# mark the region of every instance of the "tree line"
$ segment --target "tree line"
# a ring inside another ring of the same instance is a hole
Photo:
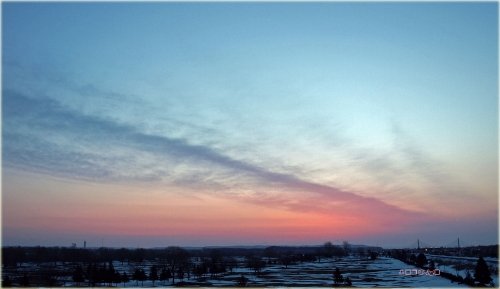
[[[481,255],[478,259],[474,268],[474,274],[472,275],[467,269],[465,278],[457,274],[455,275],[448,272],[440,272],[440,276],[441,276],[459,284],[465,284],[471,286],[483,286],[490,285],[495,286],[492,282],[491,273],[489,267]],[[407,264],[415,266],[422,269],[436,270],[436,265],[434,260],[428,260],[425,254],[421,252],[417,254],[411,252],[403,249],[401,250],[391,250],[387,252],[389,256],[397,259]]]
[[[157,282],[176,284],[182,283],[185,279],[198,278],[215,278],[226,272],[231,272],[234,268],[243,266],[252,270],[254,274],[259,275],[266,266],[280,264],[286,269],[291,265],[306,262],[321,262],[323,258],[341,257],[346,256],[352,248],[347,244],[340,246],[327,242],[323,246],[311,247],[297,247],[275,246],[264,248],[216,248],[186,249],[178,247],[157,248],[153,249],[102,248],[94,249],[55,247],[2,247],[2,264],[3,272],[2,285],[6,287],[17,285],[25,287],[30,286],[59,286],[62,280],[71,280],[78,286],[108,286],[135,281],[137,286],[147,280]],[[21,263],[33,263],[37,264],[38,271],[13,277],[8,272],[14,272]],[[120,272],[114,268],[113,261],[127,264],[133,271],[125,272]],[[246,285],[248,281],[246,277],[242,275],[236,282],[236,286]],[[235,256],[244,256],[244,262],[238,262]]]
[[[111,260],[132,263],[143,262],[148,260],[163,259],[168,259],[173,251],[192,257],[211,257],[214,251],[218,251],[221,255],[229,257],[242,256],[257,256],[278,258],[290,258],[294,262],[306,258],[310,259],[315,258],[317,259],[346,256],[350,251],[354,251],[346,241],[343,245],[334,245],[330,241],[321,246],[300,247],[272,246],[265,248],[211,248],[189,249],[177,247],[144,249],[144,248],[131,249],[129,248],[96,248],[44,247],[40,246],[32,247],[2,247],[2,266],[16,266],[21,263],[29,262],[36,263],[59,262],[91,262],[98,263],[107,262]],[[381,248],[369,247],[363,247],[356,250],[362,250],[368,252],[372,250],[381,250]]]

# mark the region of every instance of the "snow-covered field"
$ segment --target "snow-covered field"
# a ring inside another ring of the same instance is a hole
[[[427,256],[428,260],[434,260],[437,268],[438,268],[442,271],[461,276],[465,278],[467,271],[468,270],[473,277],[475,265],[478,259],[479,258],[469,257],[454,256],[434,255],[429,254],[425,256]],[[499,285],[498,280],[499,280],[498,271],[498,258],[485,257],[484,259],[490,269],[492,280],[497,287]]]
[[[331,286],[333,282],[332,272],[335,268],[339,268],[343,276],[351,279],[353,286],[360,287],[454,287],[459,285],[452,283],[448,280],[438,276],[406,276],[399,273],[401,269],[416,269],[415,267],[409,266],[396,259],[381,257],[375,260],[363,260],[354,258],[346,258],[318,263],[317,262],[305,263],[290,266],[286,269],[280,265],[267,267],[259,277],[255,276],[249,276],[250,281],[248,285],[253,286],[265,285],[272,286]],[[214,281],[213,285],[218,286],[224,286]]]
[[[323,259],[319,262],[307,262],[290,265],[286,268],[280,264],[267,265],[258,276],[250,269],[243,267],[243,258],[238,258],[240,265],[231,272],[222,273],[216,278],[196,278],[192,276],[182,280],[185,286],[198,286],[235,287],[238,279],[242,274],[248,279],[248,286],[297,287],[306,287],[310,286],[319,287],[331,287],[333,283],[333,270],[338,267],[344,278],[349,277],[354,287],[467,287],[463,285],[454,283],[440,276],[407,276],[399,274],[401,269],[417,269],[396,259],[380,257],[375,260],[368,260],[355,257],[346,257],[341,259]],[[145,272],[149,273],[151,264],[147,263],[141,264],[130,264],[113,261],[114,269],[121,273],[125,272],[131,277],[136,268],[143,268]],[[152,281],[137,282],[133,280],[129,282],[117,284],[121,287],[153,287]],[[171,279],[170,281],[156,281],[154,287],[173,286]],[[75,286],[70,276],[64,279],[58,279],[66,286]],[[24,263],[24,270],[34,269],[32,265]],[[17,273],[23,272],[22,267]],[[176,278],[176,282],[181,281]]]

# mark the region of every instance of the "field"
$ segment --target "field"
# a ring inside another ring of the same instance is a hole
[[[427,255],[428,259],[435,261],[436,267],[442,271],[447,272],[458,275],[465,278],[468,270],[471,275],[473,275],[476,262],[477,258],[469,257],[450,256],[434,255]],[[494,284],[498,285],[498,259],[496,258],[487,257],[484,258],[490,269],[492,279]]]
[[[344,279],[348,277],[351,281],[353,287],[467,287],[463,284],[454,283],[440,276],[406,276],[400,273],[400,269],[417,269],[393,258],[381,257],[373,260],[352,256],[340,258],[324,258],[319,261],[298,263],[285,266],[281,264],[274,264],[273,260],[265,258],[264,260],[270,261],[258,274],[245,266],[244,258],[238,256],[236,265],[232,270],[214,275],[206,274],[202,277],[196,277],[192,274],[185,274],[184,278],[175,278],[175,286],[171,279],[167,281],[156,280],[153,285],[152,280],[139,281],[133,280],[117,283],[110,285],[120,287],[144,287],[197,286],[236,287],[242,275],[248,280],[246,286],[255,287],[263,286],[282,287],[332,287],[334,282],[333,271],[338,267]],[[56,286],[88,286],[85,282],[76,284],[72,279],[72,273],[77,263],[57,262],[55,263],[23,263],[16,268],[4,269],[3,276],[10,276],[11,280],[19,280],[24,274],[32,276],[30,286],[35,286],[43,276],[35,277],[42,272],[48,272],[48,267],[64,273],[58,275]],[[118,272],[132,276],[137,268],[141,268],[149,275],[151,266],[157,263],[153,261],[147,261],[139,263],[113,261],[113,267]],[[438,265],[441,270],[448,270],[451,274],[452,266]],[[474,262],[473,260],[463,259],[462,262]],[[193,258],[194,265],[200,260]],[[496,285],[499,277],[494,276]],[[100,287],[108,284],[95,284]],[[14,282],[14,286],[20,285]]]

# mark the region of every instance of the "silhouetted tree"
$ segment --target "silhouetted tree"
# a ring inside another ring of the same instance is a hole
[[[91,263],[87,266],[87,270],[86,274],[88,281],[88,286],[90,287],[94,287],[96,283],[97,272],[96,265],[92,263]]]
[[[132,280],[135,280],[136,282],[136,286],[138,286],[138,281],[140,281],[140,277],[141,279],[140,274],[141,276],[140,269],[138,268],[136,268],[132,276]]]
[[[255,273],[255,274],[259,274],[261,272],[262,268],[264,268],[266,264],[260,257],[255,256],[251,255],[253,256],[247,256],[247,267],[253,269]]]
[[[364,247],[359,247],[357,250],[358,257],[359,255],[362,259],[363,258],[366,256],[366,248]]]
[[[319,264],[320,262],[321,264],[321,257],[323,256],[323,252],[322,248],[317,248],[314,253],[316,256]]]
[[[408,257],[408,254],[406,250],[397,250],[395,253],[395,258],[400,260],[404,262],[406,262]],[[414,260],[416,260],[416,256],[412,254],[415,258]]]
[[[210,269],[211,277],[215,277],[217,274],[225,272],[225,264],[223,263],[223,259],[222,252],[219,250],[215,249],[210,251],[210,263],[209,267]]]
[[[323,250],[324,254],[323,255],[328,258],[330,258],[334,256],[338,257],[345,256],[346,254],[346,253],[342,247],[334,245],[330,242],[326,242],[323,246]]]
[[[2,287],[12,287],[12,282],[9,276],[6,276],[2,281]]]
[[[426,256],[422,253],[420,253],[416,258],[416,266],[418,267],[422,267],[427,264],[427,260]]]
[[[129,259],[130,254],[128,249],[124,248],[120,248],[116,253],[117,253],[117,260],[121,262],[122,266],[125,260],[129,261],[130,257]]]
[[[369,256],[370,254],[370,259],[373,260],[377,259],[378,255],[378,253],[374,251],[370,251]]]
[[[352,286],[352,282],[350,278],[348,277],[346,277],[345,280],[345,286]]]
[[[331,242],[327,242],[323,245],[323,249],[324,255],[325,257],[329,258],[333,257],[334,249],[334,247],[332,243]]]
[[[134,250],[131,256],[132,261],[141,263],[142,262],[144,261],[146,253],[146,250],[142,248],[139,248]]]
[[[469,271],[467,269],[466,276],[463,280],[463,281],[466,285],[473,286],[474,286],[474,280],[471,275]]]
[[[184,279],[184,275],[185,273],[182,267],[180,267],[177,272],[177,275],[178,279],[182,280]]]
[[[49,266],[41,269],[40,271],[40,275],[44,277],[42,278],[44,285],[48,287],[54,287],[57,285],[57,281],[59,274],[59,273],[54,265]]]
[[[147,280],[147,276],[144,270],[142,269],[139,270],[139,276],[138,274],[139,280],[140,282],[141,280],[141,286],[145,286],[143,284],[145,283],[143,282]]]
[[[2,265],[8,267],[13,266],[11,267],[16,267],[18,263],[24,262],[26,258],[25,249],[21,247],[3,247],[2,250]]]
[[[171,270],[168,268],[163,268],[162,273],[163,275],[164,273],[163,279],[169,281],[171,277],[172,278],[173,278]]]
[[[30,281],[28,276],[25,272],[21,278],[20,283],[21,287],[30,287]]]
[[[203,269],[203,265],[199,264],[197,265],[195,265],[193,269],[193,274],[194,274],[196,278],[200,278],[202,277],[204,273]]]
[[[158,276],[157,267],[153,265],[152,267],[151,265],[149,279],[153,282],[153,286],[154,286],[156,279],[157,281],[159,277]]]
[[[112,283],[115,283],[116,279],[116,272],[113,265],[111,261],[109,261],[107,269],[105,266],[104,271],[104,281],[110,285],[111,287]],[[117,281],[120,282],[120,280]]]
[[[435,264],[434,260],[430,260],[429,263],[429,269],[431,270],[435,270]]]
[[[293,264],[294,261],[293,256],[291,251],[287,251],[279,256],[279,262],[285,266],[285,269],[287,269],[289,265]],[[321,254],[323,254],[324,253],[322,249]]]
[[[122,282],[122,275],[117,271],[115,271],[114,274],[113,279],[113,283],[117,284],[116,285],[117,287],[119,283]]]
[[[185,268],[187,269],[189,265],[190,260],[189,259],[189,254],[186,250],[179,247],[169,247],[165,249],[164,254],[167,261],[171,268],[172,282],[175,283],[175,272],[180,268],[184,269]]]
[[[248,282],[248,278],[246,278],[242,273],[241,275],[237,280],[237,285],[240,287],[244,287],[246,286]]]
[[[167,280],[166,273],[166,269],[164,268],[162,268],[159,275],[159,278],[158,278],[160,282],[162,282],[162,280],[164,285],[166,283],[163,281]]]
[[[336,268],[333,274],[334,284],[335,287],[340,286],[343,282],[343,277],[341,273],[340,272],[339,268]]]
[[[270,259],[272,258],[276,258],[278,255],[277,251],[275,246],[271,246],[264,249],[264,256],[268,258],[268,261],[272,260]]]
[[[128,274],[125,272],[123,272],[121,276],[121,283],[122,281],[125,288],[125,284],[130,281]]]
[[[98,266],[96,266],[95,273],[95,282],[98,283],[106,283],[107,277],[107,271],[105,263],[104,265]]]
[[[226,263],[228,268],[231,273],[232,273],[233,270],[236,266],[237,268],[237,261],[234,257],[230,257],[226,259],[225,262]]]
[[[220,250],[216,249],[212,249],[211,251],[210,249],[210,255],[211,263],[218,263],[222,261],[222,252]]]
[[[488,267],[486,263],[482,257],[480,257],[477,262],[474,275],[475,281],[479,282],[479,284],[483,286],[491,282],[492,281],[491,274]]]
[[[349,255],[351,250],[351,246],[348,241],[343,241],[343,248],[346,255]]]
[[[75,269],[72,276],[72,280],[76,283],[76,286],[80,286],[80,283],[85,281],[83,267],[82,269],[81,265],[78,265]],[[26,285],[25,287],[27,287]]]

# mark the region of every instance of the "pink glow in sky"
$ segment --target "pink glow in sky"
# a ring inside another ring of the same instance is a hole
[[[2,7],[2,239],[4,245],[68,245],[86,240],[92,246],[163,246],[321,244],[328,241],[403,247],[419,239],[436,246],[445,245],[459,237],[466,244],[498,244],[498,3],[331,3],[151,3],[147,4],[131,3],[5,3]]]

